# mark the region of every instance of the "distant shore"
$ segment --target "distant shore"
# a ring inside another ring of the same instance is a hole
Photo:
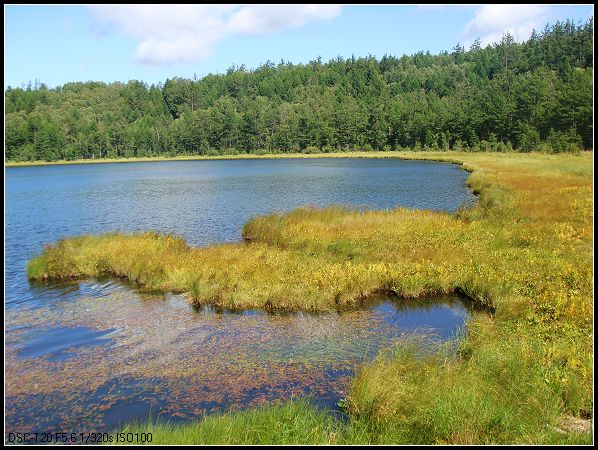
[[[5,167],[20,167],[54,165],[89,164],[112,163],[147,162],[170,161],[218,160],[247,159],[273,159],[296,158],[391,158],[395,157],[408,158],[413,158],[420,153],[433,153],[429,151],[352,151],[350,152],[312,153],[280,153],[258,154],[241,154],[219,155],[176,156],[170,157],[163,156],[153,157],[113,158],[91,159],[64,160],[52,161],[25,161],[21,162],[5,161]],[[448,152],[433,152],[445,156]]]
[[[471,152],[455,151],[421,150],[415,151],[403,150],[401,151],[361,151],[318,153],[286,153],[219,155],[178,156],[168,157],[164,156],[154,157],[115,158],[44,161],[5,162],[5,167],[21,167],[55,165],[92,164],[173,161],[218,160],[259,159],[312,158],[396,158],[417,160],[422,159],[460,163],[456,158]],[[477,153],[507,154],[516,152],[472,152]],[[590,154],[592,150],[580,152]],[[541,152],[534,152],[534,154],[541,154]]]

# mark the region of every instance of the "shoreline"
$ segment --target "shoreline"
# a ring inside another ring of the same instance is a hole
[[[53,161],[35,161],[13,162],[5,162],[5,167],[19,167],[42,166],[65,165],[94,164],[125,163],[150,162],[179,161],[229,160],[283,159],[309,159],[332,158],[403,158],[409,155],[417,152],[407,151],[394,151],[390,152],[380,151],[371,152],[367,151],[353,151],[349,152],[315,153],[284,153],[221,155],[176,156],[170,157],[143,157],[119,158],[63,160]],[[433,153],[446,154],[449,152],[443,151],[423,151],[418,153]]]
[[[402,150],[400,151],[361,151],[318,153],[284,153],[221,155],[178,156],[166,157],[162,156],[154,157],[144,157],[66,160],[48,161],[4,162],[4,168],[21,167],[67,165],[125,163],[148,162],[181,161],[226,160],[284,159],[356,158],[390,159],[395,158],[401,159],[432,160],[432,156],[439,156],[438,161],[452,162],[461,165],[463,162],[453,159],[460,156],[470,154],[483,154],[504,155],[517,154],[521,152],[472,152],[445,150],[420,150],[416,151]],[[528,154],[548,156],[557,156],[553,154],[537,152],[531,152]],[[580,154],[589,154],[593,150],[583,150]],[[576,153],[570,156],[578,156]]]

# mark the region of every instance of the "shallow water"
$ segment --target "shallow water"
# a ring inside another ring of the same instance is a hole
[[[24,314],[10,312],[7,318],[13,329],[7,346],[6,421],[10,430],[34,427],[37,432],[61,429],[83,431],[107,431],[129,420],[160,419],[173,421],[194,419],[210,412],[242,408],[307,396],[318,405],[333,410],[346,393],[349,379],[359,365],[392,346],[399,338],[421,333],[442,342],[460,333],[470,310],[467,301],[451,296],[404,302],[382,297],[376,299],[366,308],[344,312],[270,314],[260,311],[231,312],[192,308],[183,296],[141,294],[124,285],[101,297],[86,296],[71,302],[31,310]]]
[[[346,393],[347,383],[357,367],[408,333],[428,333],[444,341],[460,332],[471,309],[455,296],[415,302],[399,302],[379,297],[364,309],[340,313],[271,315],[258,310],[239,313],[192,308],[182,296],[146,294],[112,279],[56,284],[28,283],[25,271],[26,261],[42,250],[44,244],[75,234],[120,231],[153,230],[181,235],[192,245],[239,240],[243,223],[252,215],[289,210],[302,205],[348,204],[378,209],[399,206],[453,211],[475,199],[464,183],[468,174],[451,164],[396,160],[286,160],[169,162],[15,168],[6,168],[5,301],[5,418],[7,431],[109,431],[129,420],[160,419],[189,420],[213,411],[248,407],[285,400],[293,396],[309,396],[322,407],[333,408]]]

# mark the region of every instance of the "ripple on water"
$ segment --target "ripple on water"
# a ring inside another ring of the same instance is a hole
[[[17,355],[22,358],[29,358],[44,357],[51,361],[63,361],[69,358],[76,356],[75,349],[82,346],[98,346],[109,345],[116,330],[97,331],[86,327],[56,327],[44,329],[34,329],[22,336],[22,346]]]

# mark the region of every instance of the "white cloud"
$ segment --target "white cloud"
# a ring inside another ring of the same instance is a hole
[[[89,7],[93,17],[96,31],[100,33],[108,33],[116,30],[139,39],[140,43],[136,49],[135,56],[136,61],[143,64],[154,65],[181,63],[197,63],[209,57],[218,43],[227,36],[236,35],[254,35],[274,33],[290,28],[300,27],[313,20],[330,20],[339,15],[342,7],[334,5],[252,5],[245,6],[235,5],[102,5]]]
[[[462,34],[466,46],[470,45],[476,37],[480,37],[483,46],[500,41],[501,37],[507,32],[513,35],[517,41],[522,41],[528,39],[531,34],[533,29],[539,30],[543,29],[544,25],[550,20],[554,12],[550,6],[525,4],[521,5],[485,5],[478,8],[473,19],[467,24]]]
[[[312,20],[332,19],[340,13],[341,7],[336,5],[264,5],[262,6],[245,6],[241,9],[235,12],[230,18],[227,24],[229,32],[244,34],[257,34],[274,33],[289,28],[299,27]]]

